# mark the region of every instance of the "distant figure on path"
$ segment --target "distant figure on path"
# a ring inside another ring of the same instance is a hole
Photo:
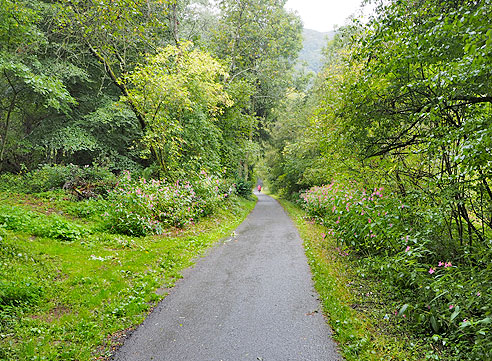
[[[261,185],[258,185],[257,189],[258,187],[258,192],[261,193]]]

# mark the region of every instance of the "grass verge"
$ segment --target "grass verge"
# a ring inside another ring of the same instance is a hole
[[[142,237],[130,237],[106,233],[98,229],[97,220],[78,218],[74,209],[83,206],[55,197],[13,196],[0,194],[0,255],[0,360],[80,360],[103,359],[111,355],[121,335],[141,322],[156,304],[165,297],[167,288],[172,287],[183,269],[193,264],[193,260],[218,240],[230,234],[244,219],[254,206],[255,201],[240,199],[228,202],[226,207],[214,215],[184,230],[171,230],[166,236]]]
[[[340,249],[324,227],[309,220],[304,211],[291,202],[279,199],[282,205],[291,217],[299,230],[312,273],[315,287],[320,296],[324,313],[334,333],[334,338],[339,344],[342,355],[347,361],[374,360],[421,360],[423,353],[419,352],[426,347],[416,339],[401,333],[396,326],[399,321],[388,315],[394,311],[389,309],[387,301],[392,298],[380,286],[378,281],[362,273],[355,260],[344,251]]]

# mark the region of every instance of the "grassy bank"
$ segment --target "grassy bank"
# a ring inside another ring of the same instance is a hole
[[[48,193],[35,196],[0,192],[0,360],[87,360],[108,357],[123,334],[140,323],[159,300],[165,297],[167,288],[172,286],[182,270],[192,264],[194,259],[218,240],[229,235],[242,221],[254,206],[255,202],[237,198],[227,200],[227,206],[220,209],[214,215],[182,230],[174,229],[161,236],[133,237],[108,233],[101,226],[100,212],[93,211],[102,205],[94,201],[72,202],[64,198],[63,193]]]
[[[398,318],[390,317],[394,311],[390,309],[389,302],[391,298],[381,286],[377,280],[361,272],[356,260],[338,247],[335,239],[331,236],[326,228],[311,221],[307,218],[305,212],[292,203],[284,200],[279,200],[295,223],[303,240],[306,253],[312,271],[315,287],[320,296],[324,312],[334,332],[334,338],[339,343],[341,352],[346,360],[423,360],[423,351],[427,346],[421,343],[416,339],[401,333],[401,329],[397,329]]]

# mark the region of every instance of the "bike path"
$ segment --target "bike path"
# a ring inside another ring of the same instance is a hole
[[[236,231],[235,236],[212,249],[208,255],[198,260],[195,267],[186,271],[184,277],[128,339],[116,354],[113,360],[226,361],[258,360],[269,361],[322,361],[341,360],[322,313],[317,294],[313,287],[310,272],[299,235],[291,220],[277,201],[263,194],[258,194],[258,203],[252,212]]]

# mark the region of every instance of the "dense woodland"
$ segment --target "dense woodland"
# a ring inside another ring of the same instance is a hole
[[[207,216],[236,208],[259,176],[271,192],[298,203],[312,219],[326,228],[323,238],[335,240],[340,258],[346,259],[361,279],[375,280],[388,293],[383,296],[385,332],[407,334],[421,341],[408,347],[420,350],[410,359],[447,360],[492,360],[492,81],[492,1],[405,0],[381,2],[368,24],[355,20],[337,30],[324,49],[322,70],[315,76],[301,72],[295,62],[304,42],[301,18],[286,9],[284,0],[145,0],[0,0],[0,215],[0,260],[5,266],[0,272],[0,358],[90,359],[96,346],[104,343],[100,334],[130,327],[152,299],[134,289],[149,290],[164,276],[145,271],[112,297],[131,294],[134,300],[124,305],[108,301],[100,312],[87,311],[86,325],[43,333],[39,317],[26,319],[18,316],[43,309],[42,302],[60,291],[45,280],[56,279],[60,271],[51,268],[51,259],[33,251],[32,239],[50,239],[76,247],[81,255],[98,247],[147,250],[143,236],[178,233]],[[362,360],[371,338],[340,340],[346,359]],[[25,209],[42,199],[82,222],[50,213],[46,216]],[[64,299],[65,309],[85,314],[75,300]],[[91,254],[91,261],[117,261]],[[24,347],[17,341],[25,338],[36,340]],[[162,270],[170,265],[159,258]],[[177,245],[180,250],[199,246]],[[72,284],[83,285],[81,276]],[[401,359],[395,353],[385,359]],[[7,200],[15,193],[17,201]]]

